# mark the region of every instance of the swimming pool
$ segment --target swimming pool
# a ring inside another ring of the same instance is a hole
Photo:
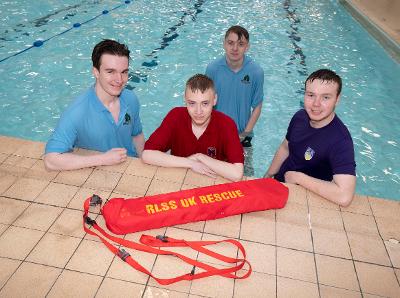
[[[400,131],[399,120],[400,68],[349,14],[335,1],[287,1],[210,1],[206,0],[148,1],[132,1],[126,5],[123,1],[70,1],[9,1],[0,3],[1,18],[0,31],[0,134],[35,140],[46,141],[63,110],[73,98],[93,83],[90,55],[93,46],[102,38],[114,38],[128,44],[132,54],[131,75],[128,88],[134,89],[141,102],[141,114],[145,135],[149,136],[172,106],[182,105],[184,83],[193,73],[204,72],[207,63],[222,53],[222,34],[231,24],[241,24],[249,30],[251,45],[249,54],[261,64],[265,71],[265,100],[261,117],[255,129],[252,157],[255,176],[262,176],[285,133],[289,120],[302,104],[303,81],[310,72],[321,67],[333,68],[342,76],[344,82],[342,98],[337,112],[352,133],[355,145],[358,181],[357,192],[382,197],[397,198],[400,184],[400,151],[399,147]],[[29,47],[36,40],[44,40],[55,35],[40,47],[34,47],[18,55],[13,55]],[[81,26],[72,28],[78,22]]]

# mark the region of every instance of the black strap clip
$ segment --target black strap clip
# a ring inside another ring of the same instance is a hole
[[[156,238],[157,239],[163,242],[167,243],[168,241],[168,236],[161,235],[157,235]]]
[[[192,271],[191,269],[190,275],[194,275],[195,273],[196,266],[193,266]]]
[[[90,200],[90,204],[89,202],[90,206],[102,205],[100,204],[102,204],[102,200],[101,197],[95,194],[93,194]]]
[[[124,261],[126,262],[127,257],[131,256],[130,255],[128,252],[123,249],[119,249],[118,251],[118,255],[117,253],[118,257],[119,257]]]
[[[85,223],[91,226],[92,226],[97,223],[96,222],[96,221],[92,219],[88,216],[85,216]]]

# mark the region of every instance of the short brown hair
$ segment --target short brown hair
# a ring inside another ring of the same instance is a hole
[[[231,27],[226,31],[225,35],[225,39],[227,38],[230,33],[234,33],[238,35],[238,40],[242,39],[243,36],[249,43],[249,35],[248,31],[244,28],[240,26],[236,25]]]
[[[211,89],[215,92],[215,89],[213,81],[207,76],[203,74],[197,74],[188,79],[186,83],[186,89],[190,89],[192,92],[201,91],[201,93],[203,93],[207,90]]]
[[[93,65],[96,69],[100,70],[101,60],[101,56],[104,54],[109,54],[117,56],[126,57],[127,57],[129,61],[130,57],[129,56],[130,52],[127,46],[116,41],[108,39],[104,39],[95,46],[92,53],[92,61]]]
[[[323,81],[330,82],[334,82],[338,84],[337,95],[340,95],[342,88],[342,81],[339,75],[337,75],[334,71],[327,69],[320,69],[316,71],[309,75],[305,82],[305,88],[307,83],[308,82],[312,82],[316,79]]]

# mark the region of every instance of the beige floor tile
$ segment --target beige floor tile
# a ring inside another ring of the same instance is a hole
[[[21,215],[15,222],[14,225],[16,226],[39,230],[44,231],[48,230],[49,228],[60,214],[62,212],[62,208],[32,203]]]
[[[195,185],[187,184],[182,184],[181,189],[182,190],[192,189],[199,188]]]
[[[233,297],[237,298],[241,298],[248,297],[255,298],[276,297],[276,276],[274,275],[264,274],[256,272],[252,272],[252,274],[247,279],[239,280],[235,281],[234,293]]]
[[[360,284],[362,292],[366,293],[379,295],[387,297],[400,297],[400,289],[398,281],[396,279],[394,272],[392,268],[358,262],[355,262],[355,264]]]
[[[145,291],[143,298],[165,297],[172,298],[187,298],[189,294],[180,292],[168,290],[169,289],[163,289],[155,287],[152,287],[148,286]]]
[[[220,176],[217,176],[215,180],[215,185],[230,183],[233,182]]]
[[[18,177],[22,177],[28,170],[28,168],[21,167],[3,163],[3,164],[0,165],[0,173],[3,175],[12,175]]]
[[[200,279],[193,281],[190,290],[191,294],[209,297],[227,297],[231,298],[233,296],[234,282],[235,280],[219,276],[213,276],[209,277]]]
[[[292,298],[294,297],[299,298],[308,298],[319,297],[318,287],[317,284],[303,281],[286,278],[278,276],[277,279],[277,298]]]
[[[44,232],[11,226],[4,232],[0,238],[0,257],[6,257],[13,258],[23,260],[37,243],[40,239],[43,236]]]
[[[70,185],[79,186],[83,185],[93,171],[93,168],[86,168],[77,170],[69,171],[64,171],[60,172],[54,180],[54,182]]]
[[[125,194],[129,194],[131,193],[145,195],[148,189],[151,182],[151,178],[130,175],[124,174],[121,178],[116,188],[115,189],[116,192],[119,192]]]
[[[144,290],[145,286],[143,285],[128,282],[107,278],[105,278],[100,287],[96,295],[97,298],[107,298],[111,297],[115,298],[119,297],[124,298],[129,297],[133,298],[138,297],[136,298],[142,297]]]
[[[241,219],[241,215],[236,215],[234,216],[230,216],[223,218],[212,220],[206,221],[204,231],[205,233],[218,235],[228,237],[235,238],[239,238]]]
[[[111,251],[108,250],[106,246],[101,243],[93,241],[83,240],[80,244],[76,251],[71,258],[66,266],[66,270],[67,269],[104,276],[113,259],[114,255]]]
[[[85,234],[83,227],[83,221],[82,217],[83,215],[81,211],[72,210],[68,209],[64,209],[64,210],[59,217],[54,223],[49,230],[51,232],[68,236],[77,237],[82,239]]]
[[[310,191],[307,191],[309,206],[331,209],[336,210],[340,210],[339,205],[333,203]]]
[[[35,158],[41,158],[44,153],[45,145],[45,143],[41,142],[32,141],[24,140],[23,144],[14,152],[14,155],[18,155],[26,157]]]
[[[121,280],[143,284],[147,284],[146,283],[149,277],[148,275],[131,267],[129,264],[123,261],[119,257],[115,257],[107,273],[107,276],[113,278]],[[151,272],[153,266],[157,255],[138,251],[127,248],[124,248],[127,252],[131,254],[131,257],[147,270]]]
[[[400,202],[398,201],[387,200],[378,198],[370,197],[368,197],[374,216],[379,217],[389,218],[393,218],[398,219],[400,216]]]
[[[8,154],[12,154],[22,146],[24,142],[24,140],[19,139],[11,137],[1,136],[0,137],[0,152]]]
[[[316,275],[314,259],[313,254],[305,252],[298,251],[277,247],[277,275],[296,279],[306,281],[312,282],[316,282]]]
[[[184,184],[194,185],[198,187],[214,185],[215,181],[215,179],[204,175],[202,175],[192,171],[193,170],[188,170],[183,183]]]
[[[94,297],[96,292],[100,285],[102,278],[103,277],[91,275],[83,273],[66,270],[64,270],[58,279],[49,293],[46,297],[52,297],[57,298],[61,297],[65,298],[69,297],[73,298],[78,297],[83,298],[87,297],[90,298]]]
[[[384,240],[395,239],[399,241],[400,241],[400,218],[397,219],[393,218],[389,218],[375,217],[376,222],[381,236]]]
[[[162,194],[179,191],[181,187],[181,183],[168,181],[165,181],[154,179],[151,182],[149,187],[146,193],[146,196],[150,196],[158,194]]]
[[[400,268],[400,243],[397,241],[386,241],[384,242],[386,247],[392,263],[394,267]]]
[[[156,172],[157,168],[156,166],[149,165],[142,162],[141,159],[137,158],[132,158],[129,164],[129,165],[125,171],[125,174],[137,176],[144,177],[152,179],[154,176]]]
[[[0,171],[0,194],[4,193],[18,178],[15,176],[8,174],[4,173]]]
[[[83,210],[83,205],[86,199],[90,197],[94,194],[98,195],[103,201],[103,205],[110,196],[110,192],[108,191],[101,191],[93,189],[85,188],[79,188],[79,189],[74,196],[68,205],[68,208]],[[94,210],[92,206],[89,210]]]
[[[398,280],[400,285],[400,269],[396,269],[398,268],[394,269]]]
[[[121,174],[125,172],[131,161],[131,159],[127,159],[125,162],[118,164],[114,165],[102,166],[97,166],[96,169],[105,170],[105,171],[121,173]]]
[[[289,183],[284,184],[289,188],[289,193],[288,202],[293,203],[295,203],[303,205],[307,205],[307,193],[306,189],[301,186]]]
[[[28,201],[34,201],[36,198],[43,190],[48,184],[48,182],[29,178],[19,178],[4,194],[4,196],[20,199]]]
[[[176,225],[172,227],[179,228],[194,231],[198,232],[202,232],[204,231],[205,221],[199,221],[195,222],[192,222],[180,225]]]
[[[324,254],[326,255],[351,259],[351,254],[349,245],[347,237],[345,231],[335,231],[323,229],[315,228],[312,230],[314,246],[314,251],[317,253]]]
[[[36,202],[63,207],[67,206],[77,192],[79,187],[74,186],[56,183],[51,182],[41,194],[39,195],[35,201]]]
[[[276,244],[276,233],[275,210],[266,210],[268,211],[263,211],[248,213],[242,215],[242,220],[240,230],[240,239],[248,240],[268,244]]]
[[[320,285],[320,288],[321,298],[338,298],[336,297],[345,298],[362,298],[361,293],[356,291],[352,291],[338,288],[330,287],[322,285]]]
[[[66,264],[72,255],[79,244],[81,240],[77,238],[57,234],[47,233],[39,242],[27,258],[27,261],[63,268]]]
[[[282,209],[276,210],[276,221],[279,222],[286,223],[294,225],[303,226],[309,227],[309,220],[308,209],[306,205],[295,203],[288,202],[284,208]]]
[[[5,160],[7,159],[10,154],[0,152],[0,163],[1,163]]]
[[[345,228],[347,232],[360,234],[368,236],[378,236],[378,230],[373,216],[366,216],[366,215],[350,213],[346,212],[342,212],[343,219],[345,226]]]
[[[245,241],[240,241],[244,247],[247,255],[247,259],[252,267],[253,271],[261,273],[265,273],[275,275],[276,273],[276,247],[274,246]]]
[[[24,262],[18,269],[15,273],[7,283],[0,293],[0,297],[44,297],[51,287],[59,275],[61,271],[61,269],[46,266]]]
[[[29,178],[37,179],[40,180],[51,181],[60,173],[57,171],[47,171],[45,168],[43,160],[37,160],[35,164],[24,174],[24,177]]]
[[[315,255],[316,259],[317,268],[319,283],[330,286],[352,290],[359,291],[359,287],[353,261],[349,260],[319,255]]]
[[[186,174],[187,170],[188,169],[182,168],[172,168],[158,167],[155,174],[154,178],[159,180],[175,182],[182,184]]]
[[[276,242],[278,246],[283,246],[283,247],[296,249],[308,251],[312,252],[312,247],[311,232],[308,226],[299,225],[282,222],[276,222]]]
[[[0,237],[1,235],[9,226],[9,225],[0,224]]]
[[[0,258],[0,269],[1,267],[0,274],[0,290],[16,270],[21,263],[21,261],[14,260],[6,258]],[[1,297],[1,293],[0,291],[0,295]]]
[[[193,267],[177,258],[172,256],[163,256],[157,258],[154,265],[152,269],[152,274],[157,278],[163,279],[167,279],[172,278],[190,273]],[[156,282],[153,278],[150,278],[148,284],[151,286],[155,286],[161,288],[170,290],[175,291],[188,293],[190,288],[190,281],[181,281],[173,284],[167,285],[161,285]]]
[[[121,177],[121,174],[119,173],[110,172],[98,170],[94,170],[87,180],[84,184],[83,186],[87,188],[92,188],[106,191],[110,191],[114,189],[118,183]]]
[[[136,198],[140,198],[144,196],[143,194],[126,193],[123,193],[114,191],[114,193],[113,191],[109,197],[109,199],[116,198],[131,198],[129,199]]]
[[[344,227],[340,211],[330,209],[320,208],[315,207],[311,206],[310,209],[310,216],[312,228],[320,228],[332,230],[336,230],[340,231],[344,230]]]
[[[236,258],[236,257],[241,258],[242,256],[235,245],[226,242],[222,242],[217,244],[206,246],[206,248],[215,252],[229,257]],[[216,264],[224,266],[227,266],[227,263],[214,258],[204,254],[199,254],[197,258],[198,260],[202,262],[206,262],[212,264]],[[201,241],[216,241],[227,240],[228,238],[213,235],[209,234],[203,234]],[[243,241],[240,241],[242,244],[243,246]]]
[[[14,155],[9,155],[7,159],[2,163],[5,164],[29,169],[30,168],[38,161],[37,159],[20,156]]]
[[[383,242],[380,237],[376,237],[353,233],[347,233],[350,245],[354,260],[389,266],[390,265],[390,261]]]
[[[0,197],[0,223],[7,224],[12,224],[19,215],[27,208],[30,203],[13,199],[3,198],[5,197]]]
[[[355,194],[350,206],[346,207],[339,207],[342,211],[355,213],[367,215],[372,215],[372,211],[369,202],[368,197],[366,196]]]

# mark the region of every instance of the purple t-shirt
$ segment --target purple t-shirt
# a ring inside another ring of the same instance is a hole
[[[310,126],[310,119],[304,109],[297,112],[292,118],[288,128],[286,136],[289,146],[289,156],[283,163],[279,171],[274,178],[278,180],[284,182],[284,174],[288,171],[299,171],[316,178],[328,181],[332,180],[334,174],[346,174],[355,175],[355,163],[353,142],[350,134],[347,128],[339,118],[335,115],[334,119],[327,125],[321,128],[314,128]]]

